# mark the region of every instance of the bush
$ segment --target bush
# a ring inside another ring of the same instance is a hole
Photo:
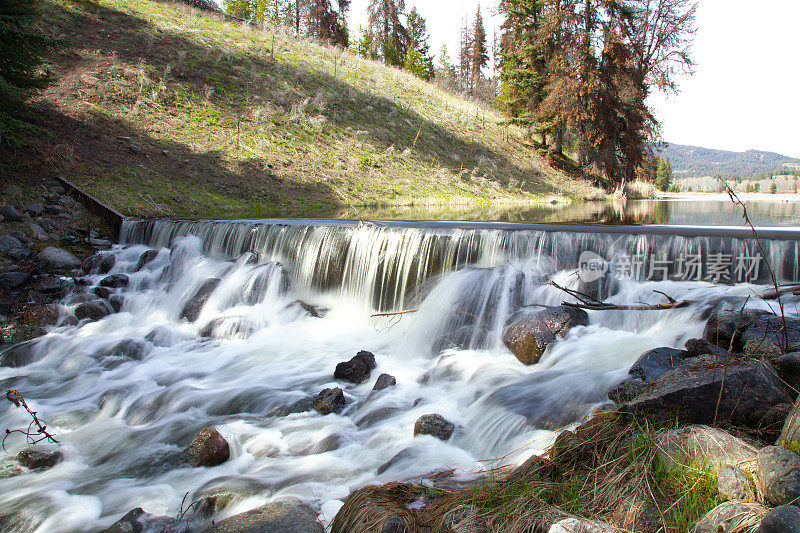
[[[40,68],[48,52],[57,41],[41,34],[38,30],[38,23],[41,16],[41,0],[0,0],[0,144],[22,145],[27,134],[43,131],[28,122],[31,117],[24,104],[35,92],[44,88],[51,82],[50,76],[41,72]]]

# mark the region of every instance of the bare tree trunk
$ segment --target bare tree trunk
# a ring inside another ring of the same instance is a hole
[[[555,153],[559,155],[563,155],[563,146],[564,128],[562,123],[558,123],[555,128],[554,149]]]

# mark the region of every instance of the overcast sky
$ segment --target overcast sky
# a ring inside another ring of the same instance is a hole
[[[737,151],[752,149],[766,150],[800,158],[800,0],[760,0],[756,3],[746,0],[700,0],[694,54],[697,65],[695,76],[681,81],[681,94],[667,98],[658,95],[652,99],[652,104],[663,125],[663,138],[668,142]],[[437,55],[442,43],[446,43],[453,58],[457,49],[459,28],[465,16],[472,18],[479,3],[475,0],[434,0],[420,1],[406,0],[407,11],[415,5],[428,22],[432,51]],[[352,0],[350,23],[353,30],[366,23],[367,0]],[[499,24],[500,18],[491,16],[496,12],[497,0],[479,2],[487,22],[487,34],[491,37],[494,25]]]

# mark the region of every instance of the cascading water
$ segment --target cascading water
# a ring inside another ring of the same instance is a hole
[[[590,325],[574,328],[533,366],[523,366],[501,343],[502,330],[517,313],[563,302],[565,295],[547,282],[578,288],[575,267],[580,251],[591,250],[606,258],[618,252],[673,256],[695,250],[708,255],[720,244],[732,253],[754,253],[755,244],[749,240],[589,233],[227,222],[126,221],[112,272],[129,276],[121,311],[96,322],[71,324],[70,314],[92,288],[63,300],[63,324],[35,342],[36,361],[21,368],[0,368],[0,385],[20,391],[63,443],[64,461],[49,470],[0,479],[0,515],[14,517],[1,523],[10,531],[97,531],[137,506],[153,514],[177,515],[182,502],[225,491],[239,495],[215,517],[216,521],[271,500],[292,495],[321,506],[321,520],[329,522],[346,494],[362,484],[419,477],[439,468],[452,467],[466,477],[498,458],[516,463],[549,446],[559,428],[570,425],[599,404],[642,352],[661,346],[679,346],[703,334],[703,310],[721,298],[745,297],[762,288],[747,284],[728,286],[702,282],[617,280],[601,289],[610,302],[659,301],[654,289],[698,304],[662,312],[590,312]],[[190,467],[177,461],[181,451],[201,428],[215,426],[231,444],[231,459],[216,467]],[[341,413],[324,416],[312,410],[278,416],[279,408],[338,385],[344,389],[347,405]],[[352,386],[333,379],[335,366],[364,348],[375,353],[378,366],[367,383]],[[430,436],[412,437],[417,417],[438,412],[458,426],[447,443]],[[796,279],[797,242],[772,240],[763,245],[784,278]],[[193,323],[180,317],[200,287],[214,288]],[[26,427],[26,414],[12,407],[1,411],[0,428]],[[382,371],[396,377],[397,385],[377,392],[370,389]],[[26,445],[21,439],[10,437],[5,462]],[[137,272],[137,263],[148,248],[159,254]],[[416,313],[371,318],[376,311],[400,311],[412,307]],[[89,282],[96,285],[104,276],[92,275]]]

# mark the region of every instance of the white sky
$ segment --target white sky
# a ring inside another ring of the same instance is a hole
[[[663,139],[670,142],[737,151],[755,149],[771,151],[800,158],[800,0],[759,0],[756,4],[748,0],[700,0],[694,51],[696,74],[680,83],[680,94],[666,98],[658,94],[650,100],[663,127]],[[459,29],[465,16],[473,17],[479,0],[406,0],[407,12],[414,5],[427,20],[432,53],[437,54],[443,42],[447,44],[452,59],[458,46]],[[349,25],[354,34],[360,24],[365,25],[368,0],[352,0]],[[480,1],[490,39],[501,18],[493,17],[499,0]]]

